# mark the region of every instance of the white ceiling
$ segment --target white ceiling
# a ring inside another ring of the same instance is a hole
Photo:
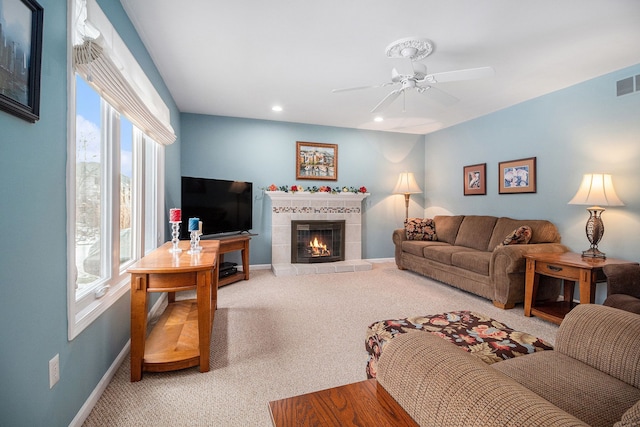
[[[640,62],[640,0],[544,0],[532,1],[496,0],[458,0],[454,2],[430,0],[406,0],[399,2],[372,0],[246,0],[242,1],[216,0],[120,0],[150,53],[179,108],[182,112],[422,134],[448,127]],[[407,94],[405,113],[401,96],[384,113],[384,122],[375,123],[370,110],[396,86],[332,94],[332,89],[380,84],[389,81],[392,67],[408,67],[408,60],[387,58],[385,48],[395,40],[410,36],[428,38],[436,44],[434,52],[422,61],[431,73],[486,66],[494,67],[496,76],[478,80],[442,83],[436,86],[461,100],[449,108],[437,103],[431,97],[413,92]],[[277,113],[270,109],[276,103],[285,110]]]

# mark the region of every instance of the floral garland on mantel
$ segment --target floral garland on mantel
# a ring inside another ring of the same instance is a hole
[[[291,192],[293,193],[306,191],[310,193],[318,193],[316,192],[336,194],[341,193],[366,193],[367,191],[366,187],[362,186],[358,188],[354,187],[341,187],[319,186],[321,187],[313,186],[305,188],[301,185],[283,186],[277,186],[274,184],[272,184],[268,187],[264,188],[264,190],[269,191],[276,191]]]

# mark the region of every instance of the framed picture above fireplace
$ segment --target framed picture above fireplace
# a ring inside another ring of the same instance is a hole
[[[319,180],[329,180],[336,181],[338,178],[338,148],[337,144],[329,144],[297,141],[296,144],[296,179]]]

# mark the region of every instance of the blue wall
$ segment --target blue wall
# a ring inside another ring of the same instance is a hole
[[[611,173],[616,191],[625,206],[608,208],[602,215],[606,231],[599,248],[609,256],[640,262],[640,239],[634,238],[640,231],[640,127],[640,91],[616,98],[616,80],[640,74],[640,65],[636,65],[459,125],[426,136],[425,187],[427,216],[447,211],[456,214],[490,214],[525,219],[549,219],[559,227],[563,242],[574,251],[579,252],[590,247],[584,231],[588,213],[583,206],[567,204],[578,189],[583,174],[592,172]],[[537,156],[537,192],[533,194],[498,194],[498,162]],[[487,196],[462,196],[462,166],[487,162]],[[603,300],[605,288],[599,284],[598,300]]]
[[[76,415],[129,338],[129,297],[125,296],[70,343],[67,338],[67,260],[66,211],[67,113],[67,9],[65,0],[38,0],[45,9],[42,65],[40,121],[32,124],[0,111],[0,216],[4,220],[0,245],[0,284],[2,291],[0,302],[0,391],[0,426],[67,426]],[[100,4],[171,110],[173,127],[179,132],[179,114],[175,105],[144,47],[118,2],[103,0]],[[178,186],[180,146],[179,141],[167,150],[166,172],[171,174],[167,187],[168,199],[180,191]],[[60,355],[60,382],[49,390],[48,361],[56,354]]]
[[[259,234],[251,240],[251,264],[271,264],[270,202],[261,189],[271,185],[334,186],[366,186],[371,195],[363,203],[363,258],[385,258],[394,255],[391,239],[392,230],[402,225],[405,213],[403,196],[390,194],[401,171],[414,171],[419,182],[423,180],[424,152],[423,136],[268,121],[188,114],[181,114],[182,136],[181,169],[183,175],[189,176],[248,181],[254,182],[254,205],[253,232]],[[295,150],[297,141],[316,142],[338,144],[338,181],[296,180],[295,168],[296,162]],[[410,215],[422,216],[423,199],[419,195],[412,197]]]

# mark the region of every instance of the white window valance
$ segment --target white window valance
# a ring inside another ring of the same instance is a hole
[[[73,35],[73,64],[76,71],[111,104],[147,135],[163,145],[168,145],[174,142],[176,138],[175,133],[170,123],[170,111],[162,99],[95,0],[74,0],[73,5],[74,30]]]

